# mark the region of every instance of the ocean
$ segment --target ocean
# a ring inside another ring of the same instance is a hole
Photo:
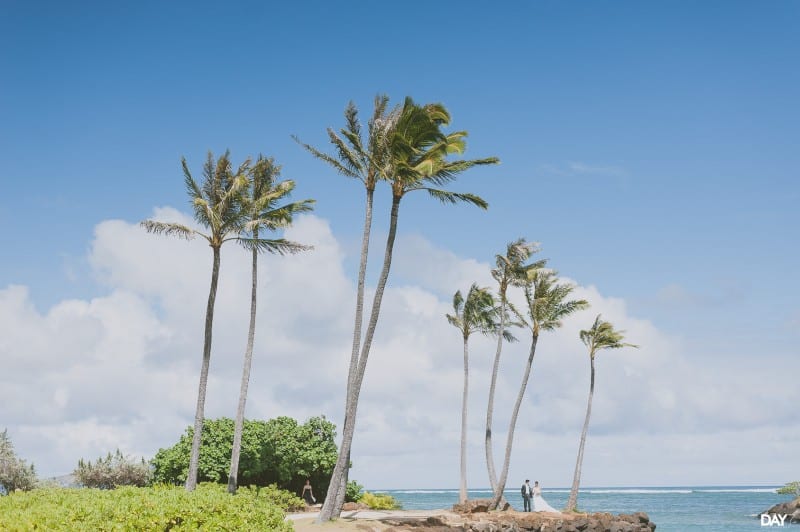
[[[629,513],[644,510],[656,524],[658,532],[740,532],[762,530],[759,516],[760,512],[780,502],[791,500],[792,496],[776,494],[775,487],[719,486],[694,487],[669,487],[589,488],[581,489],[578,504],[580,509],[592,512]],[[368,490],[392,495],[401,503],[404,509],[449,509],[458,499],[458,489],[428,489],[410,490]],[[568,488],[544,488],[543,497],[554,508],[563,508],[570,492]],[[506,490],[506,497],[515,509],[522,510],[522,503],[519,488]],[[488,498],[492,493],[488,490],[469,490],[469,498]],[[800,525],[787,525],[788,529],[800,531]]]

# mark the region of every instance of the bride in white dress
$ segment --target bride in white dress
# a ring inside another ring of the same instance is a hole
[[[549,505],[543,498],[541,494],[542,492],[540,487],[538,481],[536,481],[533,488],[533,507],[535,512],[548,512],[561,513]]]

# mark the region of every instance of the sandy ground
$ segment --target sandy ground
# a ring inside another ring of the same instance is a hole
[[[419,511],[403,510],[382,511],[368,510],[359,510],[348,512],[343,512],[340,519],[323,524],[318,524],[314,522],[319,512],[311,512],[287,515],[287,519],[293,521],[294,527],[297,532],[335,532],[339,531],[364,532],[383,532],[391,529],[398,530],[397,526],[383,523],[379,520],[388,518],[399,519],[408,518],[412,519],[425,518],[435,515],[449,514],[446,510]]]

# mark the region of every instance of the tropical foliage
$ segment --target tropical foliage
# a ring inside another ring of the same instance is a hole
[[[354,480],[349,480],[346,487],[345,502],[359,502],[363,495],[363,486],[359,484]]]
[[[361,503],[367,505],[370,509],[377,510],[393,510],[402,508],[401,504],[392,496],[388,494],[364,492],[359,501]]]
[[[273,484],[299,495],[307,477],[311,480],[315,493],[325,495],[337,454],[335,438],[335,426],[323,417],[314,417],[302,424],[289,417],[280,417],[267,421],[245,420],[242,438],[242,447],[239,468],[239,484],[262,486]],[[205,422],[202,437],[202,451],[198,469],[200,480],[227,484],[234,427],[234,420],[227,418],[221,418]],[[193,438],[193,427],[188,427],[177,443],[170,448],[160,449],[152,461],[154,468],[154,482],[174,483],[185,482]]]
[[[178,486],[158,485],[147,488],[123,487],[113,490],[51,488],[16,494],[9,497],[0,497],[0,530],[12,532],[34,530],[66,531],[83,530],[130,530],[160,532],[166,530],[265,530],[289,532],[293,529],[290,523],[284,521],[285,511],[302,507],[302,500],[274,487],[262,488],[242,488],[234,497],[227,494],[223,485],[201,484],[191,494]]]
[[[24,491],[32,489],[37,485],[37,479],[33,464],[28,465],[26,462],[17,456],[6,428],[0,434],[0,493],[9,493],[18,490]]]
[[[95,462],[80,460],[73,474],[77,482],[82,486],[90,488],[111,489],[121,486],[134,486],[143,487],[150,483],[152,475],[151,467],[143,458],[138,461],[125,457],[118,448],[114,454],[108,453],[106,457],[100,457]]]
[[[795,496],[800,498],[800,481],[793,481],[795,482],[790,482],[776,490],[778,494],[787,494]]]

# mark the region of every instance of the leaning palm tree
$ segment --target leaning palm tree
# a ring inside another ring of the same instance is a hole
[[[239,238],[240,243],[252,252],[252,275],[250,309],[250,319],[235,426],[228,483],[228,492],[232,494],[237,491],[239,463],[246,402],[251,370],[256,320],[258,253],[264,251],[281,255],[297,253],[311,248],[282,238],[276,239],[259,238],[259,230],[273,231],[289,227],[295,214],[311,211],[314,200],[310,199],[278,205],[288,197],[296,186],[293,180],[275,181],[280,175],[280,166],[276,165],[273,158],[259,157],[251,170],[250,186],[242,199],[242,209],[250,218]]]
[[[551,331],[561,327],[563,319],[577,311],[587,308],[589,304],[584,300],[571,300],[567,299],[575,289],[574,285],[558,283],[557,272],[543,268],[543,262],[527,269],[524,290],[527,307],[527,321],[531,334],[531,345],[520,388],[512,413],[507,438],[504,461],[494,498],[493,506],[495,507],[500,503],[507,479],[516,423],[531,371],[539,336],[542,331]]]
[[[407,96],[403,105],[390,113],[388,121],[386,173],[389,177],[392,191],[392,201],[389,230],[386,243],[383,264],[374,295],[369,321],[348,396],[340,453],[332,475],[331,485],[340,485],[347,473],[360,391],[380,311],[381,304],[392,261],[392,254],[395,240],[400,202],[410,192],[423,190],[443,203],[469,203],[485,209],[489,206],[484,200],[473,194],[454,192],[437,188],[454,180],[458,175],[468,169],[479,165],[496,164],[500,161],[494,157],[482,159],[449,161],[447,157],[452,154],[461,154],[465,150],[467,133],[463,131],[445,134],[440,129],[450,123],[450,115],[442,104],[419,105]],[[341,502],[327,497],[317,521],[322,523],[341,514]]]
[[[505,330],[508,311],[510,304],[507,297],[508,288],[512,286],[521,286],[524,282],[527,268],[541,267],[544,263],[525,264],[537,249],[537,244],[527,242],[523,237],[508,244],[505,255],[496,255],[496,267],[492,269],[491,274],[498,284],[499,313],[500,319],[498,329]],[[499,364],[502,350],[503,338],[498,336],[490,384],[487,408],[485,439],[485,454],[491,489],[496,494],[497,478],[493,456],[492,429],[496,383],[499,371]]]
[[[388,133],[391,128],[391,121],[387,113],[389,98],[385,95],[377,95],[374,100],[373,114],[368,123],[366,139],[362,138],[362,127],[358,117],[358,111],[354,103],[350,102],[344,111],[346,126],[337,133],[330,128],[327,130],[330,141],[336,152],[335,157],[293,138],[314,156],[332,166],[339,174],[361,181],[366,190],[366,201],[359,270],[357,284],[355,319],[346,393],[346,404],[349,404],[355,374],[357,370],[361,344],[366,271],[373,213],[374,191],[379,180],[385,179],[388,173]],[[329,486],[329,497],[333,495],[334,507],[340,508],[344,501],[348,469],[333,477]]]
[[[499,330],[497,324],[498,309],[493,296],[487,288],[479,288],[476,284],[472,284],[465,299],[460,290],[456,292],[453,298],[453,307],[454,313],[446,315],[448,322],[459,330],[463,339],[464,378],[462,400],[461,436],[460,459],[460,479],[459,502],[464,503],[467,499],[466,460],[467,423],[469,379],[469,355],[468,348],[469,338],[473,333],[490,334],[495,333]],[[508,341],[514,340],[510,332],[502,331]]]
[[[580,340],[588,347],[591,367],[590,385],[587,409],[579,446],[573,481],[566,507],[567,510],[576,510],[583,456],[591,411],[595,380],[595,355],[602,349],[619,349],[625,347],[639,348],[638,346],[624,342],[624,331],[615,330],[611,323],[603,320],[598,314],[590,330],[580,330]]]
[[[234,172],[227,152],[215,162],[213,155],[209,152],[203,171],[204,177],[201,187],[193,178],[184,157],[182,161],[185,186],[192,203],[195,221],[207,229],[206,233],[178,223],[168,223],[145,219],[141,224],[148,232],[190,239],[199,236],[206,240],[211,248],[213,256],[210,288],[206,312],[204,342],[190,462],[185,485],[187,491],[193,491],[197,483],[199,455],[204,415],[204,408],[211,352],[213,316],[220,266],[221,247],[226,242],[237,239],[244,227],[247,217],[241,207],[241,197],[248,184],[249,158]]]

